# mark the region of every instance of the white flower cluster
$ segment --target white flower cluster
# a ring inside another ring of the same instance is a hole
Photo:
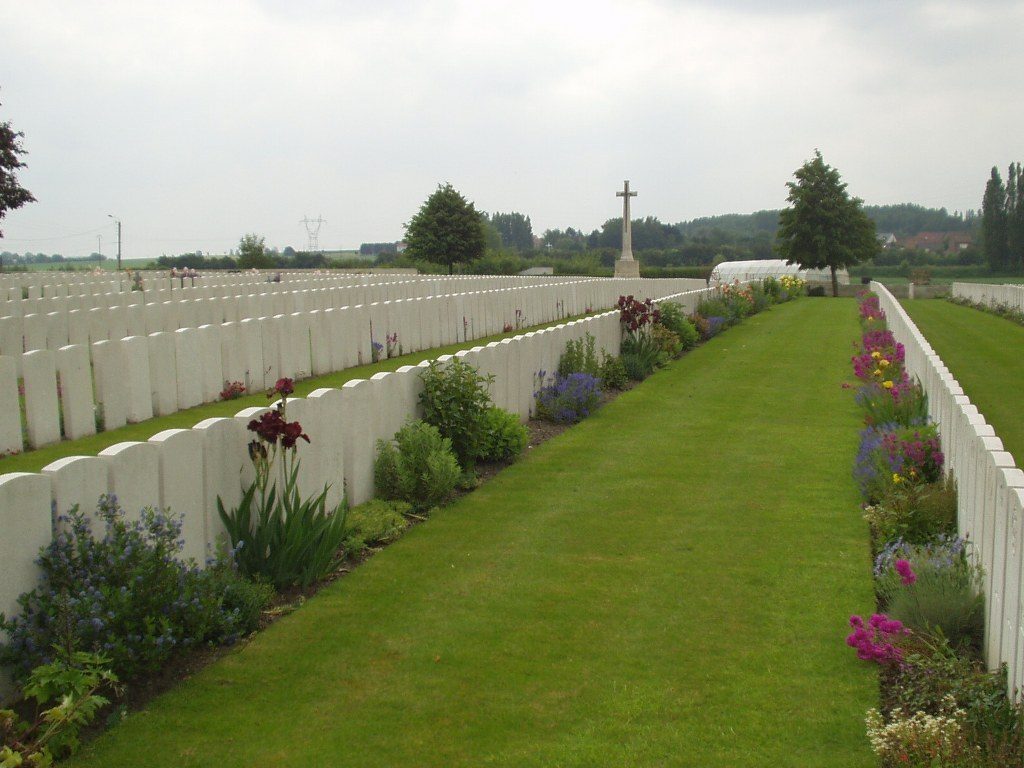
[[[958,760],[965,759],[972,750],[967,742],[962,725],[966,712],[957,706],[952,696],[946,696],[941,714],[933,715],[920,711],[909,715],[899,708],[893,710],[887,724],[877,709],[868,710],[866,718],[867,734],[874,751],[886,764],[923,766],[959,764]]]

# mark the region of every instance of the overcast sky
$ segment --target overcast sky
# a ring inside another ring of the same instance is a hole
[[[871,204],[907,202],[959,210],[979,207],[989,169],[1024,157],[1024,2],[880,0],[821,2],[750,0],[618,2],[390,0],[178,0],[166,3],[33,0],[0,4],[0,118],[25,134],[26,163],[19,179],[39,199],[0,221],[0,250],[86,255],[101,241],[104,254],[115,254],[112,213],[123,221],[125,258],[192,252],[227,252],[248,231],[264,235],[269,246],[305,248],[304,216],[322,216],[321,248],[357,248],[361,242],[401,240],[404,225],[439,183],[450,182],[481,210],[528,214],[535,231],[571,226],[589,231],[622,211],[614,192],[631,179],[634,217],[654,215],[666,222],[785,206],[786,182],[816,148],[842,173],[851,193]]]

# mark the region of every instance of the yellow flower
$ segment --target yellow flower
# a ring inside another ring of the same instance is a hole
[[[872,357],[873,358],[877,360],[881,358],[882,357],[881,352],[877,351],[873,351],[871,355]]]
[[[887,367],[890,365],[890,361],[886,359],[882,359],[879,363],[879,366],[883,368]]]
[[[888,380],[884,382],[883,383],[883,387],[887,389],[892,389],[893,385],[893,381]]]
[[[901,476],[898,474],[894,473],[892,477],[892,481],[894,484],[898,484],[903,481],[902,480]]]
[[[882,375],[882,371],[877,368],[873,370],[872,374],[877,377],[881,377]]]

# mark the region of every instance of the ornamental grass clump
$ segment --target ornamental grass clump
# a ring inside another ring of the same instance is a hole
[[[943,538],[924,545],[895,543],[885,549],[876,562],[876,588],[881,606],[915,632],[945,638],[953,648],[977,648],[983,635],[984,601],[981,568],[969,561],[963,540]]]
[[[249,453],[257,477],[244,491],[239,505],[228,512],[219,496],[217,502],[219,515],[228,534],[232,556],[242,572],[249,577],[263,579],[279,589],[295,585],[306,587],[326,576],[338,561],[345,530],[345,501],[329,511],[326,506],[328,485],[314,498],[302,499],[298,489],[299,460],[297,456],[298,440],[310,441],[299,422],[287,422],[287,398],[294,390],[293,380],[282,377],[267,394],[268,398],[280,397],[275,408],[250,421],[247,428],[257,435],[249,444]]]
[[[109,668],[123,680],[154,671],[177,651],[208,643],[230,642],[246,631],[245,620],[238,609],[225,603],[225,581],[211,570],[203,571],[193,561],[180,559],[183,546],[181,518],[153,508],[144,509],[137,520],[127,521],[114,496],[102,496],[96,512],[104,533],[94,536],[92,521],[76,507],[59,519],[61,532],[43,549],[37,562],[43,575],[39,586],[19,597],[20,615],[8,621],[0,615],[0,628],[9,635],[7,643],[0,651],[0,663],[9,664],[20,678],[36,667],[77,652],[100,653],[109,660]]]
[[[957,524],[957,495],[955,479],[951,475],[933,483],[902,483],[892,488],[887,496],[876,504],[864,506],[864,518],[869,523],[875,541],[879,543],[897,541],[922,544],[943,536],[955,533]]]

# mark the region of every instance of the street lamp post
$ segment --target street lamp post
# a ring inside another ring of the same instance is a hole
[[[117,254],[117,271],[121,272],[121,244],[122,240],[121,237],[122,225],[120,220],[109,213],[108,217],[113,219],[117,226],[118,247]]]

